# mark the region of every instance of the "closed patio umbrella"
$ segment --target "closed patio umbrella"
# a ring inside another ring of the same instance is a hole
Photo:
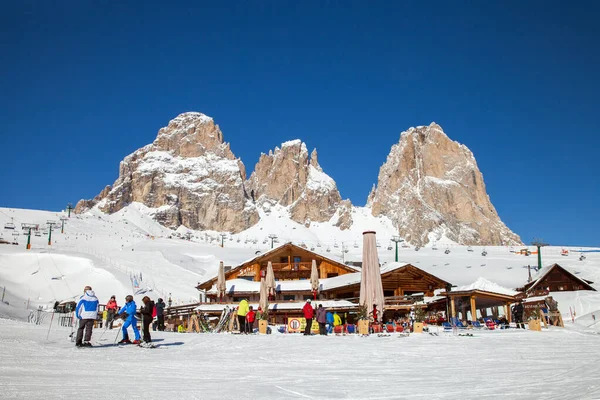
[[[372,313],[374,303],[377,307],[378,313],[378,319],[381,320],[384,304],[384,296],[376,244],[376,232],[372,231],[363,232],[363,255],[361,276],[360,297],[359,301],[361,305],[366,305],[368,313]]]
[[[226,292],[226,284],[223,261],[221,261],[219,266],[217,282],[217,290],[220,301],[222,301],[224,296]]]
[[[261,278],[260,287],[259,307],[260,307],[263,313],[267,311],[268,307],[268,297],[267,284],[265,278]]]
[[[312,292],[313,291],[314,298],[316,301],[316,296],[317,292],[319,289],[319,277],[317,267],[316,260],[312,259],[311,275],[310,279],[311,287]]]
[[[272,264],[270,260],[268,263],[266,277],[266,282],[268,293],[269,296],[273,296],[272,299],[274,299],[276,294],[276,285]]]

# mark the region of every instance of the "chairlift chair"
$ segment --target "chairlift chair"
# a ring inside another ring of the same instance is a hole
[[[482,256],[487,256],[487,254],[488,254],[486,250],[484,249],[482,252]]]
[[[467,251],[469,252],[473,252],[473,248],[470,246],[468,246]]]
[[[4,225],[4,229],[10,230],[14,230],[15,229],[14,218],[11,218],[11,222],[9,222]]]
[[[326,249],[326,252],[330,252],[331,251],[329,247]]]

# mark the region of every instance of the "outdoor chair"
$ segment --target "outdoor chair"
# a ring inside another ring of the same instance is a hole
[[[347,324],[346,327],[346,332],[350,334],[354,333],[356,332],[355,325],[351,324]]]
[[[472,325],[474,329],[482,329],[483,327],[479,321],[475,320],[476,321],[472,321]]]
[[[394,331],[394,326],[391,324],[386,324],[386,331],[389,333],[393,333]]]
[[[453,326],[455,326],[459,329],[463,330],[467,328],[462,322],[461,320],[456,317],[455,316],[452,320]]]
[[[444,332],[448,332],[452,331],[452,327],[450,323],[448,322],[443,322],[442,325]]]
[[[339,325],[334,327],[334,334],[339,335],[344,333],[344,327],[341,325]]]
[[[402,333],[404,330],[403,326],[399,325],[396,325],[395,330],[398,333]]]

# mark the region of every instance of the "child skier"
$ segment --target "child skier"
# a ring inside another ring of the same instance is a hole
[[[125,344],[131,343],[138,344],[140,343],[140,333],[137,327],[137,319],[135,318],[136,310],[136,303],[135,303],[132,295],[127,295],[125,299],[126,303],[120,310],[116,317],[121,317],[125,320],[122,327],[123,339],[118,343]],[[135,337],[135,340],[132,342],[129,339],[127,328],[132,325]]]

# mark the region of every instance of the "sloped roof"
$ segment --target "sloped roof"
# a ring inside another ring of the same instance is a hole
[[[250,264],[254,264],[264,258],[266,258],[286,248],[294,248],[304,252],[314,254],[315,258],[324,260],[340,268],[344,269],[350,273],[353,273],[361,269],[344,264],[324,256],[323,255],[296,245],[290,241],[268,251],[243,262],[234,268],[231,269],[225,273],[227,279],[232,274]],[[196,287],[204,286],[207,284],[216,282],[217,278],[217,275],[214,276],[199,283]]]
[[[555,268],[559,268],[586,287],[590,290],[596,291],[590,284],[594,282],[592,282],[578,277],[574,272],[567,268],[556,263],[549,266],[543,267],[538,273],[536,279],[531,282],[525,284],[522,289],[525,291],[531,290],[539,285],[548,274]]]

